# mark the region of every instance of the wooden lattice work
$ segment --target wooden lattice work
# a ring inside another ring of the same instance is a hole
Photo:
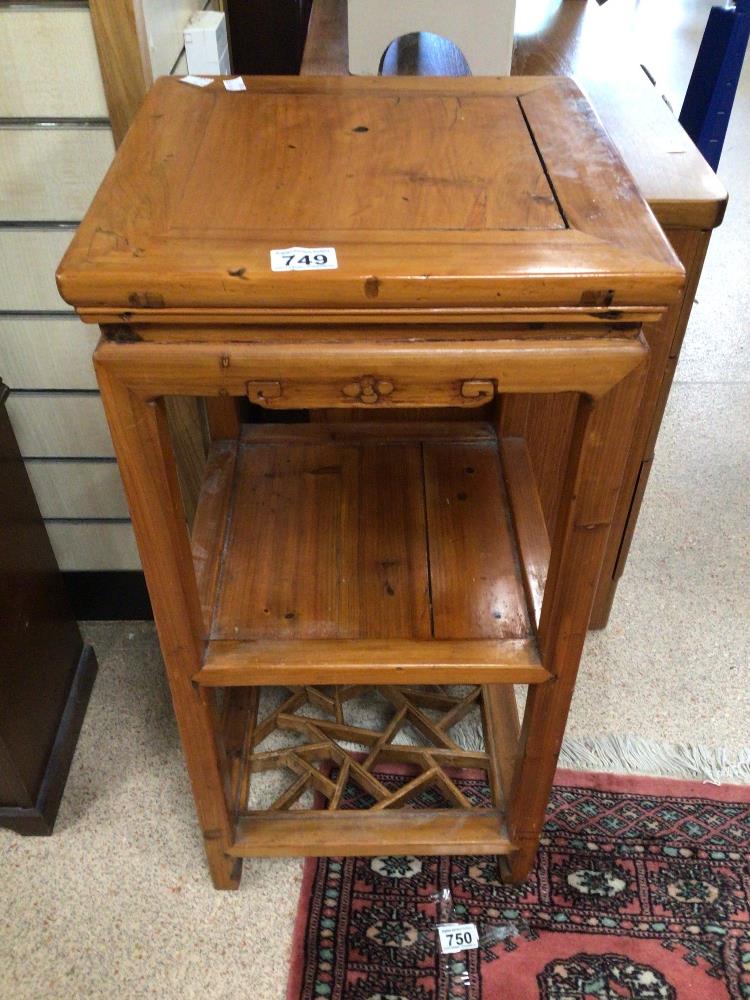
[[[493,785],[494,764],[486,750],[466,749],[451,736],[451,730],[476,708],[482,708],[482,688],[479,684],[456,691],[442,686],[420,687],[377,686],[369,690],[377,694],[390,716],[382,727],[353,725],[346,720],[346,704],[367,691],[362,685],[287,687],[282,701],[259,719],[260,688],[228,690],[224,706],[224,727],[227,754],[231,763],[232,793],[236,816],[253,815],[247,806],[252,776],[269,771],[287,771],[291,781],[264,810],[278,812],[296,808],[306,791],[318,792],[328,813],[345,807],[345,789],[353,784],[370,797],[373,804],[366,810],[373,813],[408,805],[421,791],[436,788],[449,807],[470,810],[474,807],[454,781],[449,769],[470,768],[484,771]],[[396,762],[407,765],[414,775],[397,789],[389,789],[377,778],[377,765]],[[280,732],[299,742],[268,750],[258,749],[272,734]],[[394,742],[407,730],[422,743]]]

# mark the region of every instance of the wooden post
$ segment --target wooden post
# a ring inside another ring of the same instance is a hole
[[[522,881],[527,875],[534,858],[550,794],[604,554],[643,389],[646,367],[645,362],[598,400],[580,395],[540,618],[538,637],[543,666],[554,676],[546,683],[529,687],[508,811],[508,834],[520,849],[508,858],[511,882]]]
[[[234,836],[228,806],[227,771],[212,694],[196,687],[190,678],[200,669],[204,642],[204,627],[174,458],[170,445],[164,400],[139,397],[115,378],[95,354],[95,360],[100,389],[129,503],[132,521],[148,587],[176,715],[211,874],[216,888],[237,889],[241,874],[241,861],[226,854]]]

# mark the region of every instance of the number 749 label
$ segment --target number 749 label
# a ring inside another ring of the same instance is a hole
[[[314,248],[292,247],[285,249],[270,250],[271,269],[276,272],[293,271],[309,271],[327,269],[338,269],[336,251],[334,247]]]
[[[478,948],[479,939],[476,925],[472,923],[462,924],[455,923],[438,925],[438,930],[442,954],[453,954],[461,951],[474,949]]]

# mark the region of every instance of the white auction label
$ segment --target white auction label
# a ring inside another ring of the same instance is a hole
[[[473,950],[478,948],[479,940],[476,924],[470,923],[464,924],[455,923],[438,925],[441,950],[443,954],[452,954],[466,950]]]
[[[213,77],[203,77],[192,75],[188,75],[178,79],[182,82],[194,86],[201,87],[201,88],[209,86],[213,81]]]
[[[285,249],[270,250],[271,269],[278,272],[287,271],[307,271],[338,268],[336,250],[332,247],[314,248],[293,247]]]

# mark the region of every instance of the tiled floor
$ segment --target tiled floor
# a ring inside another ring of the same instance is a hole
[[[289,946],[301,872],[299,860],[247,861],[239,893],[216,893],[209,885],[152,626],[95,624],[88,628],[101,668],[53,838],[28,840],[0,831],[0,1000],[139,1000],[152,997],[161,1000],[283,1000]],[[590,637],[569,727],[574,736],[630,731],[653,738],[747,746],[750,693],[746,678],[750,645],[750,559],[748,485],[750,474],[750,361],[748,356],[750,189],[746,158],[750,135],[750,61],[746,68],[720,172],[732,195],[726,221],[714,237],[663,428],[636,540],[608,630]],[[645,59],[678,105],[710,0],[651,0],[643,17],[657,5],[662,38],[671,25],[677,47],[653,42]]]

